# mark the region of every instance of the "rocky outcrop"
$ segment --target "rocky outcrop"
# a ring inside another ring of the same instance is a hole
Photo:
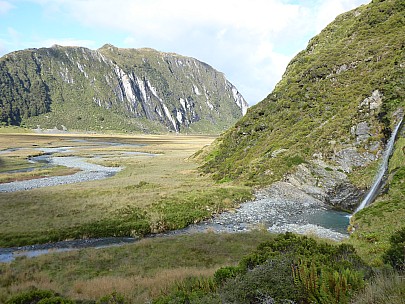
[[[355,169],[367,166],[380,158],[383,153],[383,145],[378,141],[370,141],[379,125],[373,125],[367,121],[360,121],[352,126],[350,132],[353,139],[352,142],[336,150],[326,158],[322,153],[315,153],[312,160],[298,165],[293,172],[286,175],[282,182],[273,183],[266,191],[272,195],[301,203],[305,200],[314,203],[324,203],[339,209],[350,210],[354,210],[358,205],[366,193],[366,189],[360,189],[351,183],[348,176]],[[371,95],[363,100],[358,108],[358,114],[360,119],[372,115],[375,111],[379,112],[382,104],[383,94],[376,89]],[[279,154],[288,150],[282,149],[274,152],[272,156],[275,157]],[[394,118],[401,115],[393,113]]]
[[[369,97],[365,98],[359,106],[361,112],[364,111],[370,112],[371,111],[379,109],[381,107],[383,98],[383,94],[378,90],[375,90],[371,93],[373,94]]]
[[[56,45],[50,48],[32,49],[7,54],[0,59],[0,79],[2,86],[0,92],[1,122],[14,125],[35,123],[50,128],[63,125],[68,128],[92,127],[95,123],[107,129],[128,128],[136,124],[147,131],[162,130],[178,132],[221,132],[245,114],[248,105],[237,89],[220,73],[207,64],[192,58],[170,53],[164,53],[149,49],[120,49],[108,44],[97,50],[78,47],[64,47]],[[106,116],[106,112],[117,116],[114,120]],[[93,122],[91,116],[99,118]],[[32,117],[41,117],[33,120]]]
[[[359,189],[352,185],[349,180],[347,175],[343,171],[341,166],[331,166],[322,161],[315,160],[310,163],[305,164],[301,164],[297,167],[295,172],[287,175],[284,180],[284,184],[274,183],[271,187],[277,187],[282,186],[291,192],[289,196],[293,195],[300,197],[304,197],[304,193],[307,200],[310,197],[312,201],[321,202],[332,206],[339,209],[352,210],[356,207],[364,194],[364,190]]]
[[[339,164],[342,170],[347,173],[351,172],[353,168],[358,167],[363,167],[369,164],[377,159],[377,155],[367,151],[363,152],[359,152],[356,147],[348,147],[336,152],[332,159]]]

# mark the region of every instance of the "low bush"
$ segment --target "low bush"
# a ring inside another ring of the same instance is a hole
[[[405,227],[403,227],[403,228],[399,230],[392,235],[390,239],[390,247],[387,251],[383,257],[385,263],[389,264],[395,269],[404,271],[405,269]]]
[[[66,299],[51,291],[45,290],[32,289],[32,290],[27,291],[14,296],[5,303],[10,304],[73,304],[75,303],[71,300]]]
[[[297,236],[291,233],[287,233],[277,237],[273,240],[260,244],[255,251],[241,259],[237,266],[220,268],[214,275],[214,286],[209,289],[193,285],[194,289],[186,288],[179,288],[176,292],[159,299],[156,303],[175,303],[168,300],[175,298],[182,301],[176,303],[201,303],[202,299],[208,298],[215,303],[323,303],[331,304],[336,303],[349,303],[351,297],[365,286],[365,280],[371,276],[371,270],[357,255],[353,247],[345,244],[332,245],[303,236]]]
[[[104,296],[99,300],[95,303],[98,304],[128,304],[128,303],[123,296],[115,292],[112,293],[112,294]]]

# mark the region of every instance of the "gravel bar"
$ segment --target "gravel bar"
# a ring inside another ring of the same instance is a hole
[[[13,192],[38,188],[45,187],[89,181],[104,179],[112,176],[121,170],[121,167],[107,167],[95,164],[88,163],[85,159],[78,157],[55,157],[49,155],[45,156],[40,156],[42,160],[46,159],[51,165],[60,165],[72,168],[77,168],[82,170],[74,174],[63,176],[56,176],[22,181],[18,181],[0,184],[0,192]],[[34,157],[32,161],[36,161]]]

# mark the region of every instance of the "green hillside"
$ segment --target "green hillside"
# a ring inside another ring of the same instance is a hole
[[[250,108],[247,114],[219,139],[206,157],[203,170],[219,180],[233,179],[242,181],[251,185],[268,185],[294,172],[298,165],[315,166],[314,162],[323,161],[323,169],[348,174],[348,179],[358,173],[364,176],[368,167],[373,168],[398,117],[398,109],[405,107],[405,43],[405,2],[399,0],[373,1],[368,5],[360,7],[339,16],[318,35],[311,39],[306,49],[300,52],[289,64],[281,80],[270,95],[255,106]],[[362,189],[370,183],[372,179],[352,178],[351,183]]]
[[[31,127],[85,130],[111,130],[124,132],[131,131],[161,133],[167,132],[218,133],[229,127],[246,112],[247,104],[240,93],[222,74],[206,64],[195,59],[171,53],[164,53],[149,49],[120,49],[108,44],[97,50],[92,50],[80,47],[62,47],[56,45],[50,48],[30,49],[11,53],[0,58],[0,122],[4,125],[20,125]]]

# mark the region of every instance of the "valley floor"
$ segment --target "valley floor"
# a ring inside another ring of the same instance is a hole
[[[232,208],[242,201],[252,198],[250,188],[230,183],[217,184],[207,176],[201,176],[197,170],[198,166],[192,155],[215,139],[210,136],[157,135],[125,136],[62,134],[53,135],[37,134],[3,134],[0,139],[1,151],[0,188],[19,180],[24,184],[26,180],[32,180],[38,184],[60,174],[61,166],[44,166],[39,163],[28,162],[27,159],[44,154],[53,149],[55,159],[64,160],[74,157],[79,157],[90,165],[121,169],[114,176],[105,179],[40,188],[24,191],[0,193],[0,204],[2,228],[0,235],[0,247],[6,247],[28,245],[69,239],[116,236],[138,236],[180,228],[209,217],[213,214]],[[70,170],[84,170],[72,167]]]
[[[3,134],[0,138],[0,183],[73,173],[60,167],[45,168],[37,164],[27,163],[27,158],[39,155],[38,147],[73,147],[69,156],[82,157],[94,164],[123,169],[114,176],[107,179],[6,193],[0,193],[0,220],[2,227],[0,234],[0,248],[73,239],[110,236],[132,236],[137,237],[185,227],[226,210],[231,210],[252,197],[251,188],[229,182],[217,183],[199,173],[198,164],[192,155],[213,141],[215,137],[170,135],[166,136],[133,136],[37,134]],[[262,242],[272,240],[275,236],[261,230],[258,224],[258,230],[236,234],[217,234],[209,232],[159,238],[145,239],[135,244],[101,249],[90,249],[46,255],[31,259],[20,257],[10,263],[0,264],[0,302],[4,302],[10,296],[33,287],[55,291],[75,300],[96,300],[104,295],[118,292],[134,303],[144,303],[161,294],[170,293],[173,287],[189,277],[211,278],[219,267],[233,265]],[[390,167],[393,182],[389,191],[374,204],[351,219],[357,229],[349,240],[359,251],[360,256],[372,266],[382,266],[381,256],[389,246],[389,236],[402,225],[404,164],[402,155],[404,142],[402,138],[397,144]],[[395,225],[387,225],[385,220],[375,220],[390,217],[395,213],[399,215]]]

